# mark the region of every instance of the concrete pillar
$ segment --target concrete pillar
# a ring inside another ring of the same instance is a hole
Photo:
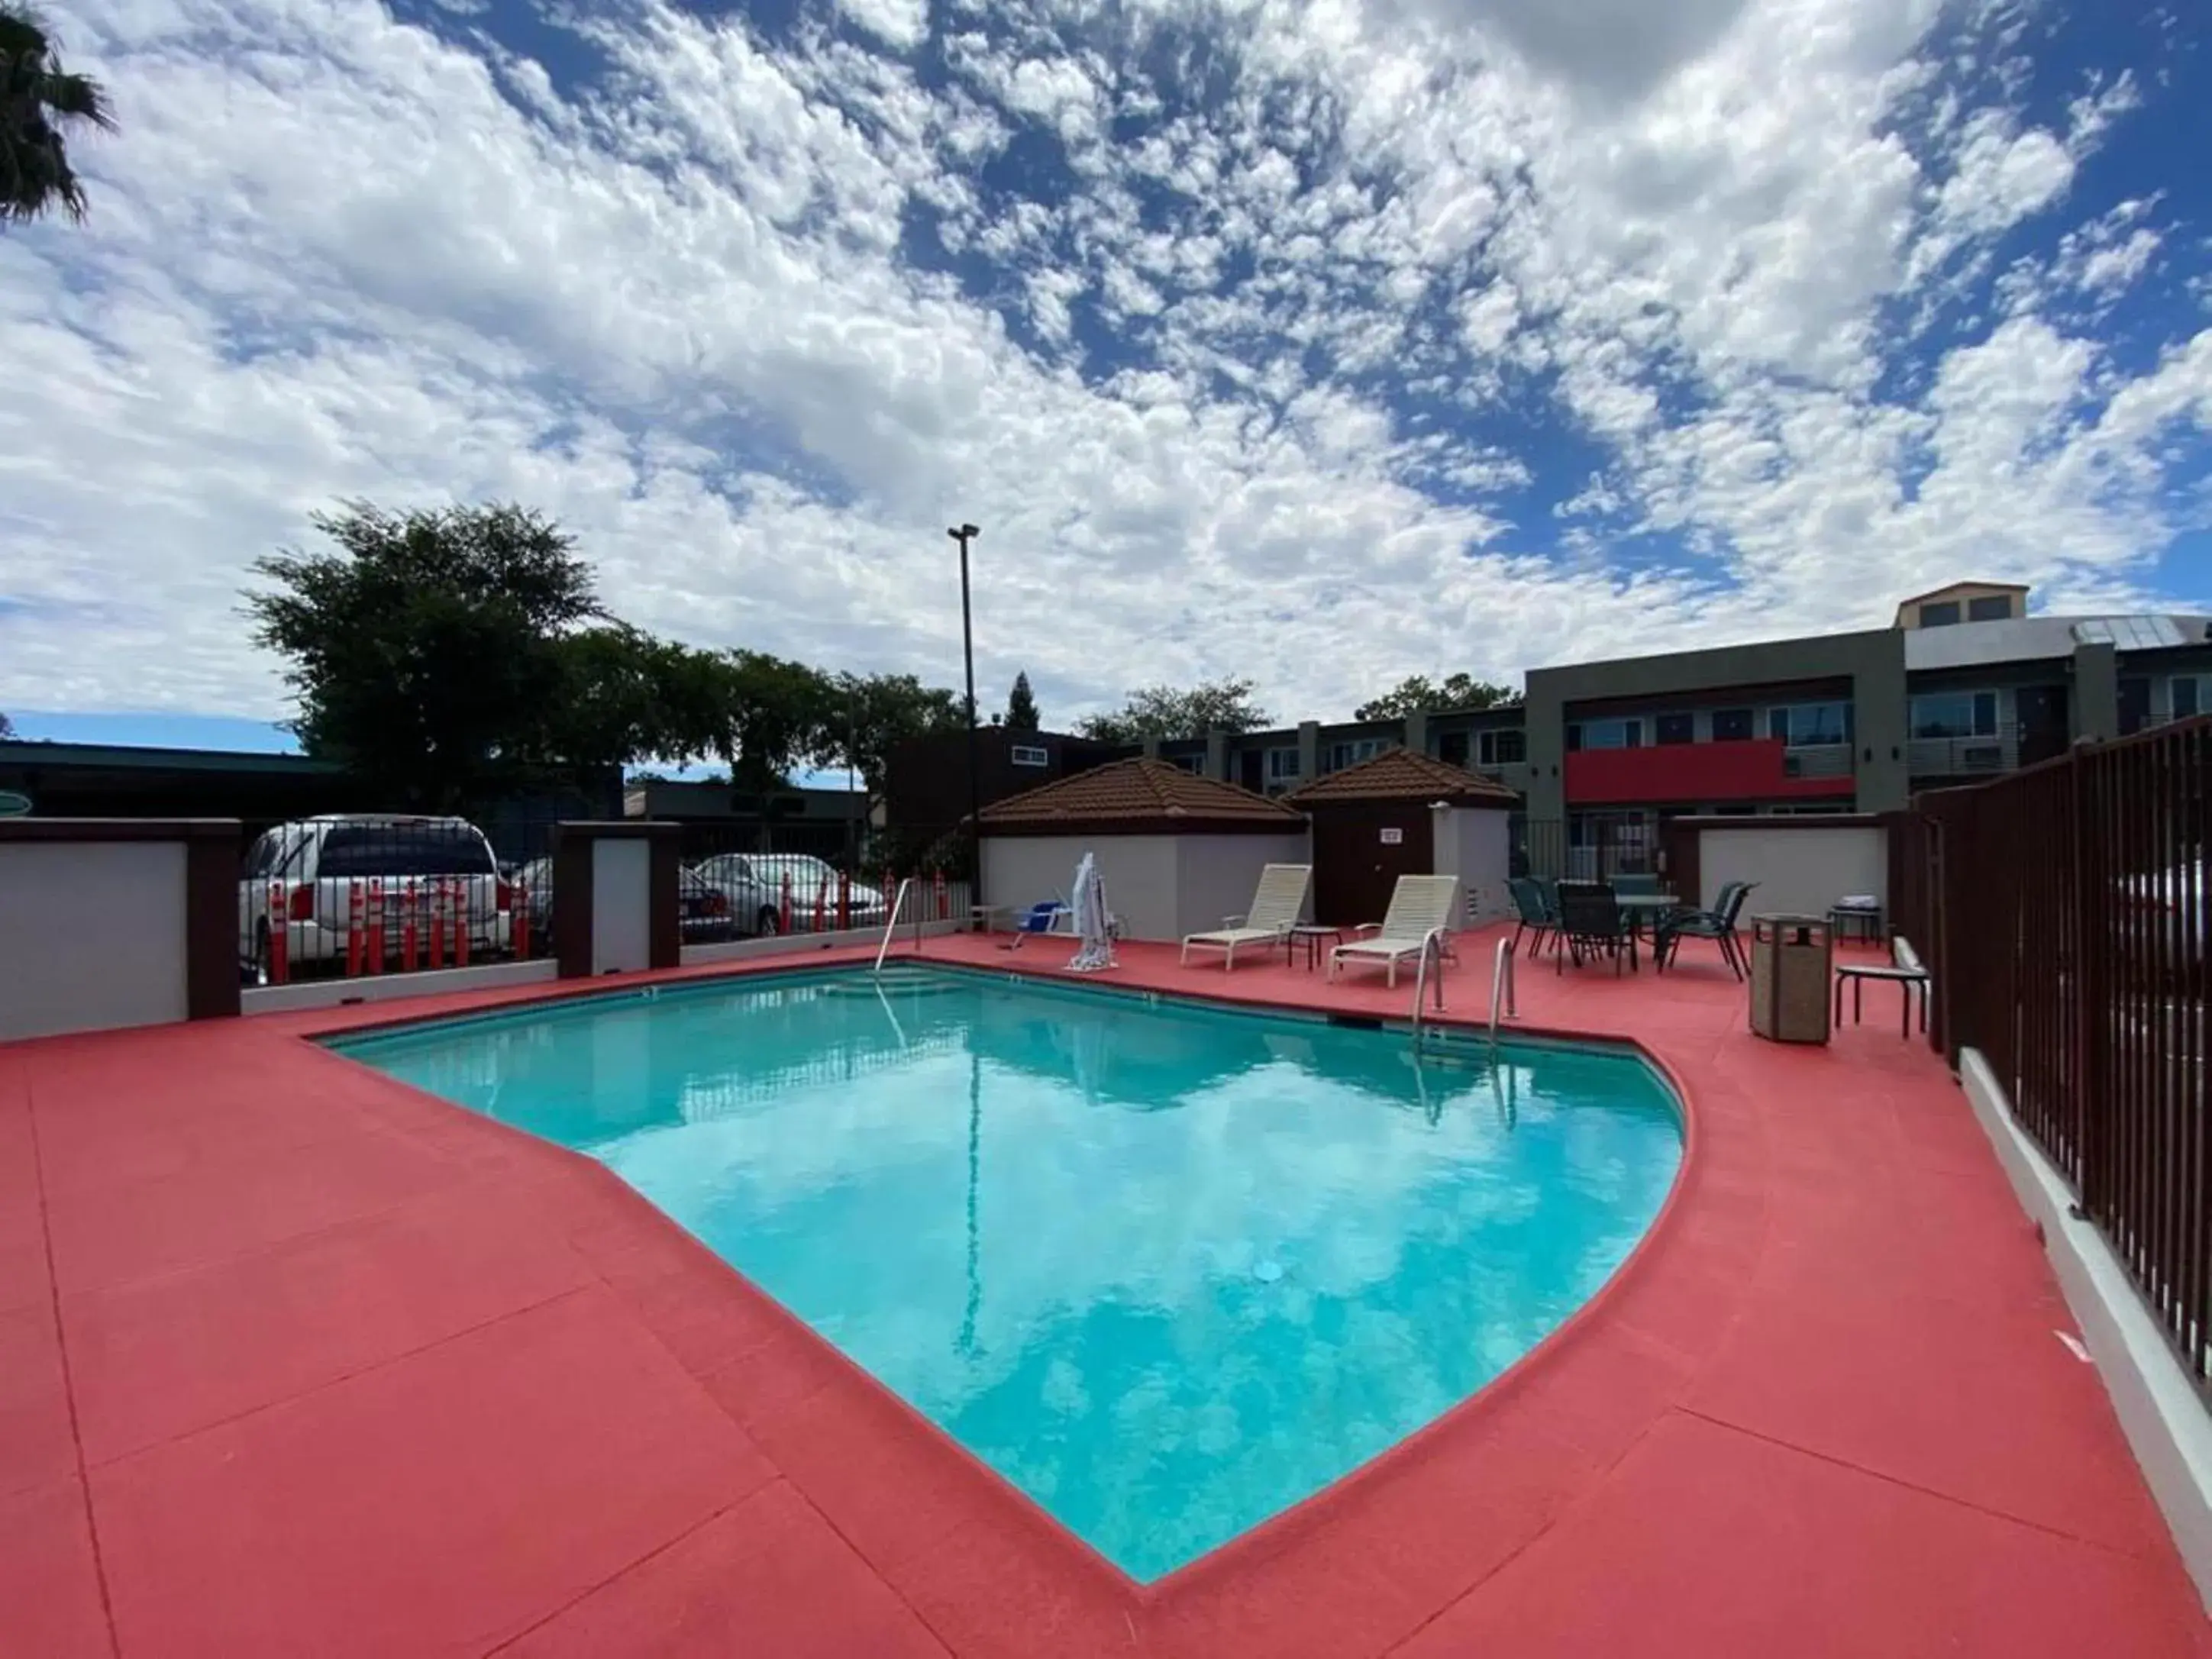
[[[1205,775],[1210,779],[1224,781],[1229,781],[1228,756],[1229,738],[1227,732],[1215,730],[1207,732],[1206,738]]]
[[[1902,632],[1895,661],[1866,665],[1854,672],[1852,692],[1856,749],[1853,757],[1857,810],[1863,813],[1901,811],[1911,799],[1908,749],[1910,730],[1908,688],[1902,657]]]
[[[672,823],[625,819],[618,822],[570,822],[556,824],[552,839],[554,952],[562,979],[680,964],[679,827]]]
[[[2073,694],[2071,701],[2071,731],[2076,739],[2111,740],[2119,736],[2118,680],[2116,647],[2110,641],[2077,643],[2073,654]]]
[[[1425,711],[1415,710],[1407,715],[1404,721],[1403,743],[1407,750],[1424,755],[1428,754],[1428,717]]]
[[[1319,764],[1320,754],[1317,721],[1308,720],[1300,723],[1297,728],[1297,746],[1301,781],[1310,781],[1320,775]]]
[[[1566,811],[1564,779],[1565,752],[1564,702],[1559,694],[1544,683],[1547,677],[1540,671],[1528,675],[1523,714],[1528,768],[1524,811],[1531,822],[1564,823]]]
[[[1158,759],[1161,753],[1161,741],[1156,735],[1147,735],[1141,739],[1142,757],[1147,759]]]

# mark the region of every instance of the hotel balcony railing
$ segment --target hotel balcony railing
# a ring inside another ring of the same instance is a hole
[[[1784,749],[1784,762],[1785,776],[1801,778],[1847,776],[1853,773],[1853,745],[1849,743],[1792,744]]]
[[[2018,729],[2008,726],[1996,732],[1968,736],[1912,738],[1907,746],[1907,765],[1909,776],[1966,776],[1998,774],[2016,769],[2020,763]]]

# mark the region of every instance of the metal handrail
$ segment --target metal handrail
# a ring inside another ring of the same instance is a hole
[[[888,917],[883,939],[874,964],[874,971],[879,974],[890,947],[899,915],[909,890],[913,885],[915,878],[910,876],[902,878],[896,894],[893,906]]]
[[[1500,1012],[1501,992],[1506,1017],[1517,1018],[1517,993],[1515,976],[1516,957],[1513,939],[1509,937],[1500,937],[1495,953],[1489,1015],[1489,1038],[1493,1054],[1497,1046]]]
[[[1422,939],[1413,1007],[1413,1032],[1415,1048],[1419,1048],[1421,1036],[1423,994],[1426,981],[1426,970],[1432,950],[1438,958],[1438,972],[1436,982],[1436,1006],[1440,1012],[1444,1007],[1442,976],[1441,957],[1446,928],[1439,925],[1428,930]]]

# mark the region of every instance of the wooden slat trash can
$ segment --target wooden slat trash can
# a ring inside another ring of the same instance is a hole
[[[1780,1042],[1826,1043],[1831,1035],[1829,994],[1832,960],[1832,931],[1825,918],[1807,915],[1774,915],[1753,917],[1750,967],[1750,1023],[1754,1034]]]

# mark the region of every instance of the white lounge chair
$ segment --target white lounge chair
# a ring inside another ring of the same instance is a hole
[[[1224,952],[1224,969],[1233,966],[1234,953],[1240,945],[1270,947],[1281,942],[1299,919],[1311,872],[1310,865],[1269,864],[1264,866],[1249,911],[1218,930],[1192,934],[1182,939],[1181,962],[1186,965],[1193,945],[1222,949]]]
[[[1333,979],[1343,963],[1379,963],[1386,967],[1389,985],[1394,988],[1400,962],[1417,958],[1430,932],[1450,925],[1459,895],[1459,878],[1448,875],[1403,875],[1398,878],[1383,922],[1363,925],[1361,931],[1374,930],[1371,935],[1336,946],[1330,953],[1328,976]]]

